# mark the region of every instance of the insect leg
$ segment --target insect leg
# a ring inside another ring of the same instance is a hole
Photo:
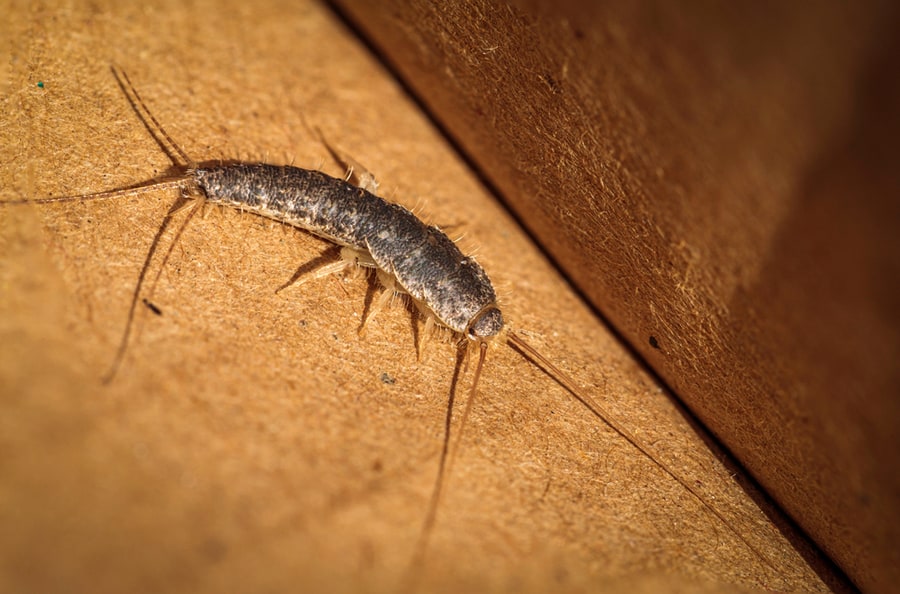
[[[432,315],[425,314],[425,326],[421,333],[421,340],[419,340],[417,345],[418,347],[417,352],[419,361],[423,360],[425,354],[426,346],[433,336],[436,326],[435,317]]]
[[[375,316],[380,311],[388,304],[395,292],[395,284],[392,278],[385,274],[380,269],[376,269],[378,273],[378,279],[382,286],[381,292],[365,313],[358,331],[359,336],[364,336],[366,326]],[[386,284],[387,279],[381,277],[389,277],[388,283]]]
[[[339,273],[351,266],[352,262],[340,258],[340,249],[336,246],[331,246],[323,252],[323,253],[298,267],[294,274],[283,284],[275,290],[276,294],[293,285],[300,286],[311,280],[319,279],[329,275]]]
[[[355,180],[355,184],[359,187],[374,194],[377,193],[378,183],[374,175],[365,167],[348,155],[339,151],[330,144],[327,141],[319,128],[314,128],[320,140],[334,160],[346,171],[346,176],[347,180]]]

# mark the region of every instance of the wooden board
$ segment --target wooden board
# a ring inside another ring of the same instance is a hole
[[[452,228],[496,280],[508,319],[703,493],[765,558],[765,563],[677,484],[594,418],[555,383],[504,346],[491,348],[482,384],[422,562],[411,567],[435,478],[455,354],[450,340],[434,341],[418,361],[408,313],[400,304],[380,313],[363,338],[357,335],[367,287],[363,279],[326,278],[274,294],[299,266],[322,252],[324,242],[251,216],[213,210],[186,228],[149,299],[162,315],[140,304],[123,366],[109,386],[100,383],[117,350],[144,257],[176,193],[168,190],[115,201],[0,209],[0,524],[0,589],[7,591],[201,591],[395,590],[412,577],[423,590],[578,590],[660,588],[823,590],[841,587],[822,560],[709,445],[660,385],[557,274],[400,86],[332,13],[315,3],[160,2],[125,9],[111,3],[14,5],[6,20],[9,60],[3,90],[0,184],[4,200],[97,191],[165,173],[170,163],[138,123],[109,72],[110,62],[125,68],[154,113],[189,154],[200,160],[236,158],[317,167],[340,174],[304,120],[378,175],[384,196],[414,207],[429,220]]]

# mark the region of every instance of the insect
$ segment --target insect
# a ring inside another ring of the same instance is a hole
[[[192,207],[176,235],[173,245],[203,202],[233,207],[294,226],[326,239],[340,248],[340,258],[309,273],[318,278],[357,266],[373,270],[384,290],[363,324],[373,316],[394,293],[406,293],[426,320],[426,329],[437,324],[461,337],[457,373],[469,347],[478,354],[471,385],[458,425],[459,429],[451,441],[449,412],[434,487],[412,566],[420,565],[426,553],[429,535],[435,522],[444,484],[450,475],[490,345],[507,344],[565,388],[588,409],[690,493],[704,508],[732,531],[755,554],[769,566],[768,560],[730,524],[690,483],[676,473],[546,357],[525,341],[521,334],[509,328],[498,305],[496,293],[486,272],[475,260],[464,255],[452,240],[438,228],[426,225],[411,212],[374,195],[375,181],[365,173],[358,175],[362,188],[318,171],[259,163],[235,162],[199,165],[178,146],[152,114],[123,70],[113,67],[113,75],[135,113],[175,165],[169,174],[127,187],[89,194],[13,202],[39,204],[121,198],[153,190],[179,190],[186,194]],[[106,381],[112,380],[124,359],[138,300],[157,313],[148,297],[140,300],[155,242],[138,277],[124,332]],[[160,268],[171,252],[171,244]]]

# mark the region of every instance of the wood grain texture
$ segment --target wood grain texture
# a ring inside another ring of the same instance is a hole
[[[340,0],[339,4],[406,81],[573,281],[683,400],[826,551],[867,591],[888,592],[898,583],[900,527],[900,319],[900,175],[897,168],[900,95],[895,66],[900,55],[900,20],[895,2],[793,4],[624,2],[450,2],[435,6],[427,2],[370,3]]]
[[[356,335],[366,291],[365,280],[329,278],[274,294],[296,269],[323,250],[323,242],[253,217],[212,210],[185,231],[150,298],[162,315],[141,306],[123,368],[109,387],[99,383],[115,353],[142,260],[175,194],[153,192],[115,202],[0,208],[0,591],[124,592],[395,591],[409,569],[435,476],[455,349],[447,340],[432,343],[425,359],[417,361],[408,313],[399,305],[380,313],[363,338]],[[339,173],[304,120],[379,176],[383,194],[460,233],[500,287],[506,317],[676,469],[690,479],[769,561],[764,564],[680,487],[591,416],[559,387],[507,348],[492,348],[470,424],[443,499],[428,553],[416,571],[422,590],[646,591],[839,590],[845,586],[829,567],[713,449],[651,375],[570,289],[394,79],[334,15],[317,3],[149,2],[127,9],[115,3],[30,2],[11,5],[5,19],[0,136],[0,186],[3,200],[103,190],[163,173],[170,164],[133,116],[108,69],[111,62],[125,68],[155,114],[189,154],[199,159],[234,158],[295,163]]]

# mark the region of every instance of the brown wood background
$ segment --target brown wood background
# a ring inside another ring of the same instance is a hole
[[[764,563],[679,487],[599,423],[557,386],[506,348],[493,348],[463,447],[448,484],[425,561],[409,570],[435,473],[455,349],[446,341],[434,343],[427,358],[417,362],[409,317],[399,305],[379,315],[363,339],[356,334],[367,286],[361,279],[326,279],[276,295],[273,290],[324,247],[319,241],[251,217],[214,211],[193,223],[179,242],[152,297],[162,316],[141,307],[123,370],[109,387],[98,382],[115,352],[141,262],[174,195],[160,191],[124,201],[0,209],[0,587],[4,591],[198,591],[395,590],[412,571],[423,590],[694,591],[842,591],[849,586],[708,443],[648,371],[561,279],[374,55],[329,10],[317,3],[158,2],[127,8],[99,3],[14,2],[4,7],[0,181],[3,200],[101,190],[164,172],[168,162],[134,118],[108,71],[112,61],[126,68],[155,113],[190,154],[200,159],[243,158],[337,170],[302,120],[321,127],[328,138],[379,175],[384,195],[419,209],[429,220],[454,227],[500,285],[506,316],[695,485],[766,558]],[[604,122],[604,135],[620,139],[617,161],[596,153],[597,197],[605,184],[634,184],[660,192],[700,161],[662,161],[659,124],[630,128],[630,116],[671,120],[633,78],[617,117]],[[526,127],[490,118],[473,120],[485,155],[502,155],[495,173],[529,187],[548,162],[564,177],[579,146],[552,141],[553,161],[536,152],[496,151],[501,129],[530,139],[532,130],[561,130],[558,120],[531,119]],[[655,263],[657,275],[670,269],[660,242],[652,256],[594,203],[564,186],[537,195],[543,206],[601,229],[626,264]],[[657,369],[702,330],[713,336],[715,317],[698,330],[668,313],[661,288],[647,284],[656,301],[636,292],[612,309],[640,318],[650,302],[661,315],[649,330],[660,344],[647,358]],[[476,67],[501,46],[482,41],[463,69],[435,68],[427,77],[446,98],[446,80],[464,81],[456,98],[473,101],[471,112],[449,104],[447,114],[490,116],[503,103],[479,100],[474,79],[511,92],[525,90]],[[716,296],[705,260],[707,241],[678,234],[685,294],[696,296],[698,311]],[[536,70],[535,114],[549,113],[540,101],[572,100],[572,67]],[[434,36],[426,15],[385,5],[375,28],[386,34],[407,22],[405,35],[453,42],[453,36]],[[463,11],[520,36],[522,21],[537,36],[542,20],[526,8],[504,9],[511,21],[495,21],[486,4]],[[621,188],[619,205],[632,211],[631,225],[650,220],[672,242],[649,202]],[[628,145],[662,173],[655,181],[637,180],[621,149]],[[807,442],[787,440],[759,444],[777,462]],[[636,280],[604,264],[591,273],[627,288]],[[665,376],[680,394],[712,380],[698,367],[688,386]],[[610,103],[584,86],[584,115]],[[589,234],[576,231],[580,258],[591,258]],[[569,210],[560,196],[585,200],[589,211]],[[884,491],[876,491],[870,504],[882,514]],[[669,198],[671,225],[684,205]],[[619,27],[612,36],[627,48],[627,28]],[[708,192],[718,187],[720,175],[708,172]],[[884,460],[870,457],[878,472],[887,472]],[[863,557],[884,570],[870,548]],[[529,42],[520,51],[549,51]],[[823,213],[824,221],[854,222]]]
[[[760,482],[866,591],[888,592],[900,581],[900,323],[900,83],[895,70],[900,56],[900,21],[896,2],[754,3],[540,2],[407,2],[373,3],[339,0],[349,16],[367,34],[581,290]]]

